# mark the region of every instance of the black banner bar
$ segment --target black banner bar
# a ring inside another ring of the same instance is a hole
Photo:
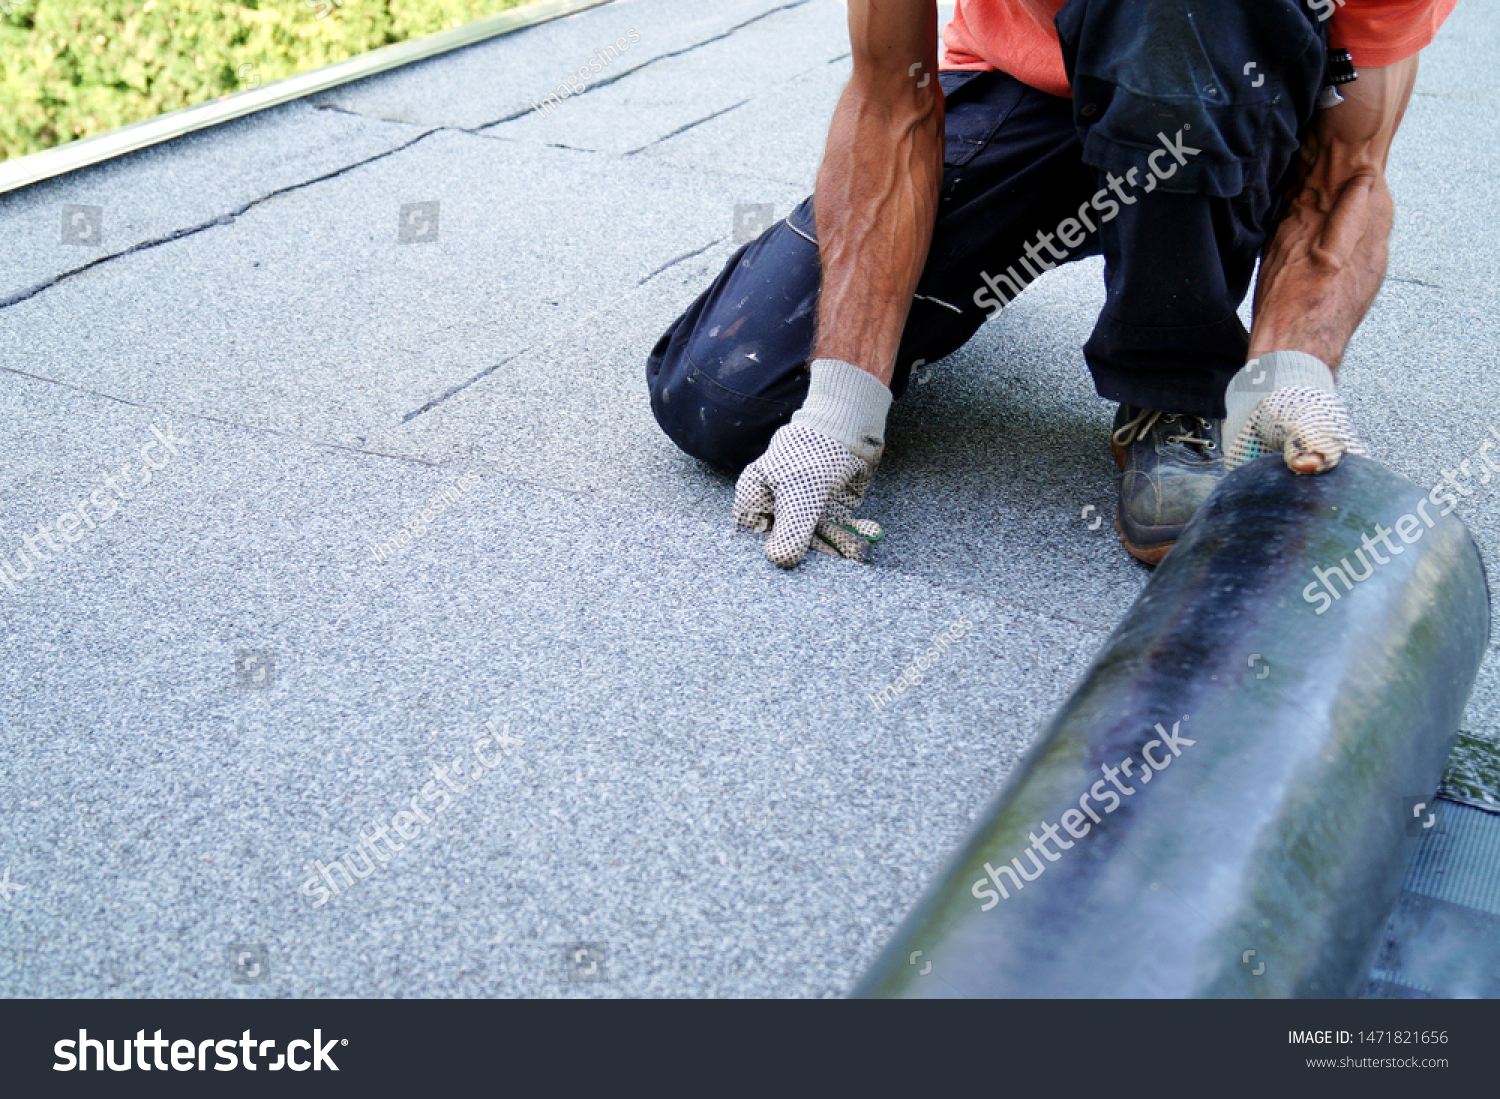
[[[0,1066],[8,1095],[213,1094],[393,1094],[461,1083],[499,1092],[566,1094],[629,1083],[696,1094],[769,1089],[844,1096],[854,1090],[922,1094],[959,1083],[992,1095],[1021,1084],[1064,1095],[1116,1081],[1122,1086],[1179,1086],[1234,1094],[1274,1087],[1295,1096],[1358,1087],[1362,1092],[1495,1086],[1500,1009],[1494,1001],[1000,1001],[939,1003],[595,1001],[7,1001],[0,1030]]]

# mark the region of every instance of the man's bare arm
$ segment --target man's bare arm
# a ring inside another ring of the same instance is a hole
[[[1383,279],[1394,206],[1383,174],[1391,145],[1417,77],[1418,57],[1414,56],[1394,65],[1362,70],[1357,80],[1341,89],[1347,101],[1321,112],[1303,148],[1301,181],[1262,261],[1257,286],[1249,358],[1283,350],[1299,350],[1315,356],[1336,370],[1350,338],[1373,301]]]
[[[822,287],[814,358],[833,358],[857,365],[890,385],[900,339],[931,240],[943,170],[943,98],[937,75],[937,14],[935,0],[849,0],[849,25],[854,71],[834,113],[814,198],[822,269]]]

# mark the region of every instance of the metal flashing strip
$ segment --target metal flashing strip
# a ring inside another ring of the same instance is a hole
[[[256,88],[167,113],[97,135],[0,163],[0,194],[310,95],[518,30],[599,6],[611,0],[539,0],[513,9],[478,19],[462,26],[397,43]]]

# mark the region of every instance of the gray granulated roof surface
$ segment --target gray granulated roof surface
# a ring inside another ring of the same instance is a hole
[[[843,5],[833,0],[617,1],[0,197],[0,421],[5,424],[0,553],[92,493],[129,462],[129,499],[0,595],[0,994],[8,996],[831,996],[846,992],[991,797],[1147,580],[1110,531],[1079,516],[1114,508],[1116,475],[1105,444],[1112,408],[1095,395],[1079,351],[1103,298],[1097,260],[1053,271],[895,406],[885,461],[864,510],[890,531],[870,567],[819,556],[784,574],[728,526],[733,480],[682,455],[653,423],[643,379],[646,351],[731,254],[734,206],[768,202],[781,217],[811,189],[831,109],[850,68]],[[1496,55],[1500,0],[1464,0],[1429,51],[1389,172],[1399,205],[1388,282],[1346,359],[1341,386],[1374,456],[1424,485],[1470,455],[1500,418],[1496,271],[1500,71],[1465,59]],[[318,871],[417,800],[430,816],[376,871],[318,905]],[[542,118],[529,104],[628,30],[640,36],[589,91]],[[881,710],[867,699],[962,616],[975,627],[915,688]],[[1493,575],[1500,575],[1500,482],[1461,502]],[[473,476],[423,536],[381,562],[371,553],[463,475]],[[479,749],[494,767],[421,799],[437,768],[463,756],[466,777],[488,721],[508,738]],[[1465,730],[1500,738],[1495,661],[1486,662]],[[401,206],[437,202],[436,239],[399,242]],[[62,245],[64,206],[85,206],[103,246]]]

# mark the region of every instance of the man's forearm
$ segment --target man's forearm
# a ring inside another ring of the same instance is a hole
[[[816,186],[815,213],[823,274],[814,358],[836,358],[863,367],[889,386],[903,328],[931,240],[943,170],[943,99],[936,72],[935,10],[924,24],[922,38],[887,34],[873,43],[859,35],[872,29],[859,23],[851,3],[851,34],[855,50],[855,74],[836,108]]]
[[[1394,205],[1383,175],[1390,146],[1415,80],[1417,58],[1367,72],[1345,89],[1347,101],[1321,114],[1302,152],[1303,170],[1287,211],[1264,255],[1257,284],[1255,314],[1249,356],[1253,358],[1279,350],[1302,350],[1337,368],[1350,338],[1376,296],[1384,275]]]

